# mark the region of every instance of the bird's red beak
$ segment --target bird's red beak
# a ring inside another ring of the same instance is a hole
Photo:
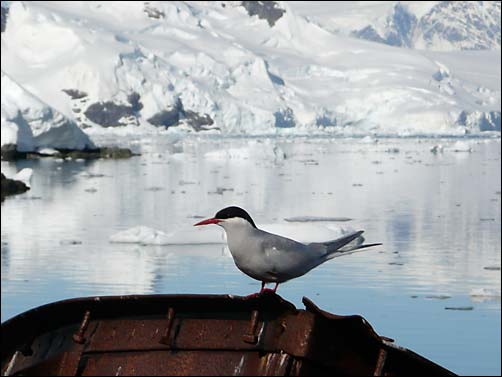
[[[199,222],[193,225],[196,226],[202,225],[215,224],[219,224],[217,223],[222,222],[222,220],[215,218],[210,218]]]

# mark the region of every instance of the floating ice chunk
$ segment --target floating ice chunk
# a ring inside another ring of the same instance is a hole
[[[206,226],[196,227],[190,226],[171,233],[168,233],[144,226],[138,226],[114,234],[108,239],[112,243],[136,243],[146,245],[161,245],[214,244],[226,244],[226,239],[225,233],[221,227],[215,226]],[[275,223],[273,224],[259,224],[258,228],[263,230],[302,242],[318,242],[332,240],[354,231],[351,227],[343,227],[333,224],[323,226],[306,223],[285,223],[283,224]]]
[[[379,140],[370,136],[366,136],[362,138],[360,142],[364,144],[374,144],[379,142]]]
[[[235,160],[247,160],[251,158],[251,154],[249,148],[229,148],[231,149],[211,151],[205,154],[205,158],[211,160],[226,160],[230,159]]]
[[[166,190],[165,189],[164,187],[156,186],[151,186],[153,187],[149,187],[145,188],[145,191],[149,191],[154,192]]]
[[[39,150],[38,148],[38,153],[42,155],[46,155],[51,156],[61,153],[55,149],[51,148],[40,148]]]
[[[472,148],[470,144],[464,141],[457,141],[452,145],[447,148],[449,151],[458,152],[472,152]]]
[[[435,154],[439,153],[443,153],[444,148],[443,146],[439,144],[440,145],[434,145],[434,146],[430,148],[430,152]]]
[[[23,182],[27,187],[31,187],[30,183],[33,172],[34,171],[30,168],[25,168],[21,170],[15,175],[14,179]]]
[[[117,233],[109,237],[109,241],[113,243],[135,243],[148,245],[203,244],[220,244],[225,242],[222,229],[218,227],[192,227],[174,232],[168,233],[144,226],[138,226]]]
[[[292,222],[343,222],[350,221],[353,219],[346,217],[331,217],[311,216],[298,216],[294,217],[284,218],[285,221]]]
[[[219,161],[224,161],[231,160],[236,161],[259,160],[263,160],[280,162],[287,158],[286,154],[279,146],[268,143],[264,143],[250,142],[247,147],[235,148],[231,148],[227,149],[210,151],[205,154],[205,159]]]
[[[497,301],[501,299],[501,292],[500,287],[496,288],[476,288],[471,290],[470,293],[471,300],[475,302],[493,301]]]
[[[353,229],[349,227],[343,227],[333,224],[319,225],[308,223],[283,223],[285,224],[276,223],[274,224],[262,224],[257,227],[268,232],[280,235],[297,241],[306,243],[311,242],[319,242],[333,240],[353,231]]]
[[[451,298],[451,296],[450,295],[440,294],[438,295],[429,295],[425,296],[426,299],[430,299],[445,300]]]
[[[144,226],[140,226],[132,228],[117,233],[109,237],[109,241],[113,243],[133,243],[150,244],[154,244],[159,245],[168,243],[168,234],[161,231],[157,230]]]
[[[84,178],[97,178],[106,177],[106,175],[105,174],[97,173],[93,173],[85,171],[80,174],[79,175]]]
[[[66,239],[64,240],[60,240],[60,245],[78,245],[82,244],[82,241],[74,239]]]
[[[499,266],[485,266],[484,268],[485,270],[494,271],[500,271],[501,269],[501,267]]]
[[[387,153],[399,153],[400,151],[400,149],[396,147],[392,147],[387,149],[384,151]]]
[[[168,158],[179,161],[183,161],[183,160],[187,159],[187,157],[186,153],[180,152],[178,153],[174,153],[168,156],[170,157]]]

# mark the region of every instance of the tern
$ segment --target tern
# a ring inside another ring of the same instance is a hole
[[[273,290],[275,294],[279,284],[303,275],[323,263],[336,257],[353,253],[367,247],[381,245],[381,243],[363,244],[364,239],[361,235],[364,231],[356,231],[331,241],[310,243],[306,244],[258,229],[250,215],[242,208],[231,206],[218,211],[214,217],[198,222],[194,226],[214,224],[221,226],[226,232],[228,246],[237,268],[246,274],[262,283],[259,294],[265,292],[265,283],[276,283]]]

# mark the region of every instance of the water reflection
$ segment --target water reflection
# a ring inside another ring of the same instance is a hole
[[[64,161],[45,159],[2,164],[2,171],[12,174],[25,167],[33,167],[32,191],[6,200],[2,207],[2,321],[34,306],[65,298],[91,295],[169,293],[217,293],[248,294],[258,290],[260,284],[239,272],[225,247],[220,245],[146,246],[108,243],[108,238],[119,231],[142,225],[168,232],[182,231],[193,224],[197,216],[211,216],[219,209],[232,204],[247,208],[257,223],[283,223],[286,217],[301,216],[347,217],[353,219],[345,225],[364,230],[368,242],[384,242],[384,247],[326,263],[305,276],[280,286],[279,293],[300,307],[303,294],[325,309],[341,314],[362,313],[382,335],[394,337],[401,343],[459,373],[500,374],[500,330],[500,318],[500,231],[500,141],[472,140],[474,152],[433,154],[429,148],[438,141],[384,140],[371,145],[361,144],[361,140],[285,139],[260,141],[253,139],[214,140],[193,138],[171,143],[156,142],[143,146],[142,155],[128,160]],[[444,310],[444,306],[475,306],[469,313]]]

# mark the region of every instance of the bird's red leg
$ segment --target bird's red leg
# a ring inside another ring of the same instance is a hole
[[[279,283],[277,282],[276,281],[275,286],[272,291],[273,291],[275,294],[278,287]]]
[[[262,294],[265,289],[265,283],[263,280],[261,283],[261,289],[259,293]]]
[[[245,297],[247,298],[250,299],[248,298],[253,298],[257,297],[261,294],[266,290],[265,286],[265,282],[261,282],[261,290],[259,292],[251,294]]]
[[[262,288],[260,292],[260,294],[264,293],[268,291],[268,292],[272,292],[275,293],[279,284],[280,283],[274,283],[276,284],[274,288],[275,289],[265,288],[265,284],[266,283],[262,282]]]

